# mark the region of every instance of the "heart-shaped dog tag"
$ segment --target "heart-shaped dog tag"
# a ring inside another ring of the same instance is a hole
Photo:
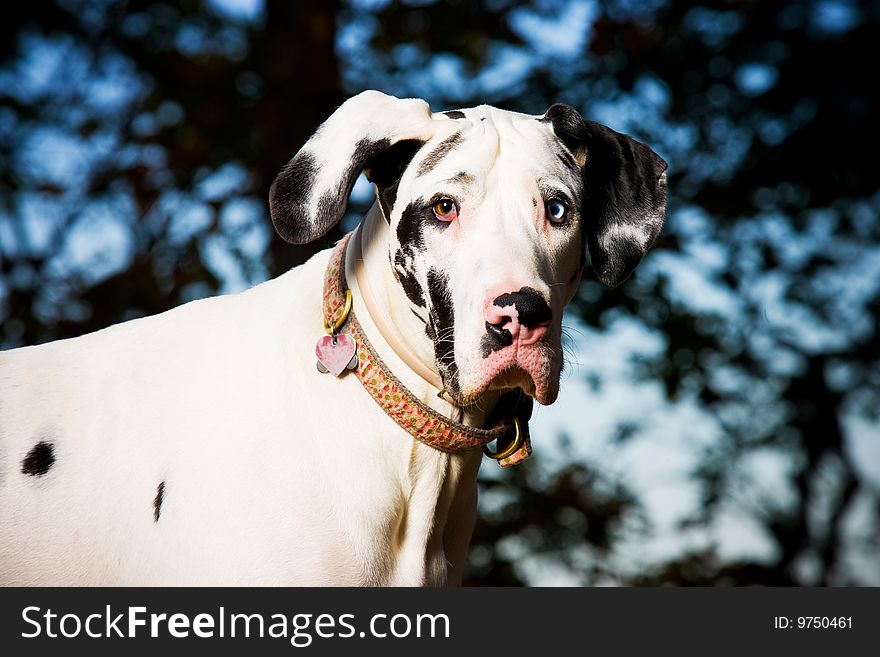
[[[338,377],[344,371],[356,355],[356,342],[350,335],[342,333],[335,336],[325,335],[317,341],[315,352],[319,363],[325,367],[327,371]]]

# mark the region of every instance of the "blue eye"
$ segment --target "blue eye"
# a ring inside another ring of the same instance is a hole
[[[551,200],[546,203],[546,212],[549,219],[552,223],[560,223],[564,220],[567,210],[565,204],[558,200]]]

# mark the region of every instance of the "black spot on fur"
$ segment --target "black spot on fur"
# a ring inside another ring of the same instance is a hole
[[[414,252],[421,252],[425,250],[424,232],[426,223],[423,205],[418,199],[408,205],[401,213],[401,217],[396,230],[397,238],[401,248],[410,250]]]
[[[407,297],[413,305],[424,308],[426,304],[422,287],[414,273],[406,267],[406,258],[401,250],[396,251],[395,259],[397,264],[395,271],[398,281]]]
[[[425,249],[424,235],[425,225],[424,211],[419,202],[409,204],[402,212],[397,227],[397,238],[400,245],[394,255],[394,271],[401,286],[409,300],[418,307],[426,307],[424,291],[415,274],[413,263]]]
[[[444,112],[446,116],[452,119],[461,119],[465,118],[464,112],[457,110],[448,111]]]
[[[458,173],[450,179],[450,182],[458,183],[464,185],[470,185],[475,181],[475,177],[471,174],[463,171]]]
[[[416,275],[415,264],[421,259],[426,248],[425,230],[445,231],[449,227],[449,223],[437,221],[431,209],[426,207],[426,202],[417,198],[402,211],[396,229],[396,233],[399,246],[394,253],[393,268],[398,280],[409,300],[418,307],[426,308],[425,290]]]
[[[454,396],[459,393],[458,370],[454,352],[454,310],[447,277],[443,272],[432,267],[428,272],[428,294],[430,301],[429,321],[426,328],[427,335],[434,342],[435,356],[441,374],[448,391]]]
[[[161,510],[164,498],[165,484],[164,480],[158,484],[156,496],[153,501],[154,517],[154,522],[158,522],[161,514]]]
[[[442,159],[460,143],[462,139],[462,132],[457,132],[444,140],[433,149],[420,163],[417,172],[417,176],[422,176],[428,173],[436,167]]]
[[[519,291],[500,295],[494,299],[493,304],[500,308],[511,306],[516,308],[518,316],[518,321],[521,325],[531,328],[546,324],[551,320],[552,312],[550,307],[542,295],[532,288],[522,287]]]
[[[21,472],[26,475],[35,476],[43,476],[48,472],[55,462],[54,448],[51,443],[44,441],[40,441],[28,452],[22,462]]]

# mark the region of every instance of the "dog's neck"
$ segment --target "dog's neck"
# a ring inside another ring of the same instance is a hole
[[[497,401],[499,395],[491,392],[478,406],[459,408],[446,397],[441,397],[442,390],[412,369],[395,349],[383,338],[373,314],[378,315],[404,347],[439,378],[436,365],[433,342],[426,334],[424,322],[415,315],[392,270],[388,244],[390,229],[379,208],[375,202],[359,227],[361,249],[357,248],[357,241],[353,239],[346,252],[346,279],[353,295],[353,309],[373,347],[389,368],[418,399],[446,417],[473,426],[482,427]],[[361,279],[369,288],[375,308],[367,308],[355,271],[356,261],[363,252],[363,267]]]

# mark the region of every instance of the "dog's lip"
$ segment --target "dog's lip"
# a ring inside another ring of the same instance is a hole
[[[524,393],[535,399],[543,405],[549,405],[555,401],[558,386],[552,385],[552,379],[556,375],[551,356],[552,352],[547,345],[539,343],[522,347],[516,352],[502,350],[489,355],[483,362],[484,366],[484,375],[470,387],[460,393],[460,401],[467,405],[475,403],[488,391],[521,388]]]

